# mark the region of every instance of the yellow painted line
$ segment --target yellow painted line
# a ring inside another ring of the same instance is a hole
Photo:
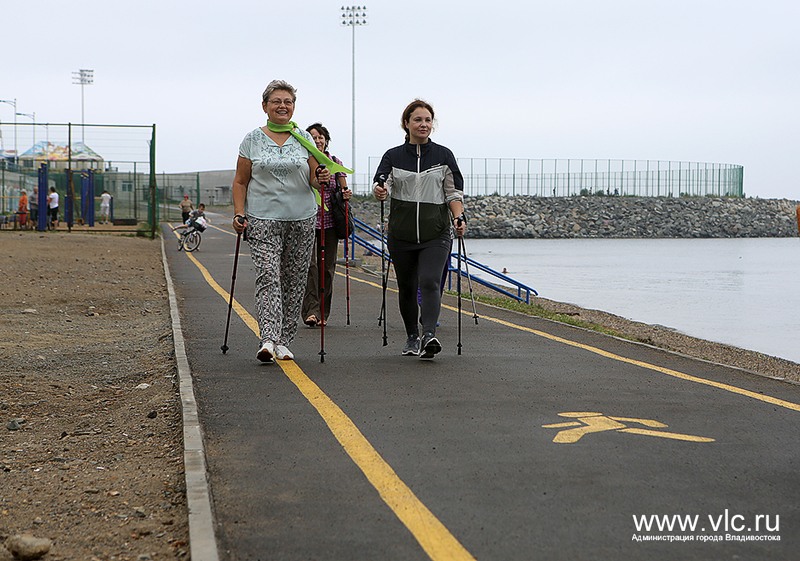
[[[209,227],[221,232],[224,233],[231,235],[235,237],[236,233],[233,230],[221,228],[210,223],[209,223],[207,227]]]
[[[514,329],[531,333],[550,340],[585,350],[613,360],[630,364],[688,381],[712,387],[747,397],[791,410],[800,412],[800,404],[751,391],[728,384],[698,377],[675,370],[626,357],[588,345],[567,339],[548,333],[509,322],[501,319],[486,315],[480,315],[480,318]],[[377,288],[382,289],[381,285],[368,280],[358,278],[351,275],[351,280]],[[454,312],[458,313],[458,308],[442,303],[442,307]],[[470,312],[462,309],[462,314],[471,318]],[[391,292],[396,292],[396,289],[388,288]],[[338,276],[343,274],[337,271]]]
[[[200,271],[203,277],[209,285],[214,290],[228,303],[230,298],[230,294],[216,282],[209,272],[197,259],[191,252],[184,252],[186,256],[190,259]],[[238,301],[234,297],[232,307],[250,329],[258,336],[259,330],[257,322]],[[177,232],[173,232],[177,238],[178,236]]]
[[[382,290],[382,285],[368,280],[359,278],[352,275],[350,277],[351,281],[354,281]],[[396,294],[397,289],[387,286],[387,291],[395,292]],[[340,276],[347,276],[338,270],[337,269],[336,274]]]
[[[800,404],[765,395],[728,384],[702,378],[671,369],[626,357],[588,345],[567,339],[548,333],[509,322],[492,316],[480,315],[480,318],[514,329],[531,333],[550,340],[578,348],[621,362],[630,364],[688,381],[709,386],[795,411],[800,411]],[[369,281],[356,278],[351,275],[351,279],[380,289],[381,285]],[[458,308],[442,303],[442,307],[454,312],[458,313]],[[462,308],[462,314],[471,318],[471,312]]]
[[[474,558],[414,494],[397,475],[391,467],[380,455],[341,409],[292,361],[280,361],[280,366],[305,397],[317,410],[341,445],[379,493],[381,497],[408,529],[431,559],[436,560],[474,560]]]
[[[617,431],[619,432],[664,438],[693,442],[705,443],[714,442],[715,440],[711,438],[675,433],[661,431],[657,431],[645,429],[629,428],[628,428]]]
[[[433,561],[475,561],[475,559],[417,497],[373,447],[352,421],[299,367],[294,361],[276,361],[283,371],[321,416],[334,436],[390,508],[406,527]],[[190,253],[185,254],[195,264],[206,281],[228,303],[230,296],[213,278],[206,268]],[[257,322],[249,313],[234,300],[236,312],[257,337],[259,333]]]
[[[514,329],[531,333],[544,338],[560,343],[588,351],[610,359],[644,368],[684,380],[709,386],[795,411],[800,411],[800,404],[765,395],[728,384],[702,378],[671,369],[626,357],[588,345],[567,339],[548,333],[516,324],[492,316],[481,315],[480,318]],[[458,309],[442,303],[442,307],[458,313]],[[471,317],[470,312],[462,309],[462,314]]]

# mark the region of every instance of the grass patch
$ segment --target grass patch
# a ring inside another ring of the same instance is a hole
[[[475,295],[475,301],[501,308],[521,313],[526,315],[539,317],[594,331],[608,335],[633,341],[640,341],[638,339],[599,324],[582,320],[570,314],[556,312],[549,310],[538,304],[534,303],[529,304],[511,298],[480,295]],[[457,292],[447,291],[449,295],[457,296]],[[464,298],[464,294],[462,292],[462,302]]]

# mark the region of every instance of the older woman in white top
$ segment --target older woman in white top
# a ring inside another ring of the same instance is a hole
[[[233,229],[238,233],[247,231],[247,237],[256,271],[256,307],[260,332],[260,347],[256,357],[263,362],[272,362],[274,358],[289,360],[295,357],[288,347],[295,338],[313,244],[317,205],[313,189],[319,190],[319,181],[328,182],[331,176],[328,169],[319,169],[319,162],[297,137],[301,136],[313,146],[313,141],[306,131],[296,128],[292,122],[296,98],[295,88],[285,81],[273,80],[262,95],[262,107],[268,118],[267,125],[249,132],[240,145],[235,176],[232,187],[234,207]]]

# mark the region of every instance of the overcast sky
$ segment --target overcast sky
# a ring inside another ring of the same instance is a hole
[[[415,96],[428,100],[436,110],[437,127],[432,139],[451,148],[458,157],[646,159],[740,164],[745,167],[745,191],[748,196],[800,199],[800,172],[796,165],[800,124],[800,3],[794,0],[575,0],[480,2],[457,0],[369,1],[367,26],[356,27],[356,169],[361,173],[388,148],[401,143],[400,112]],[[91,0],[21,2],[2,0],[4,58],[0,78],[0,99],[16,99],[18,112],[36,113],[37,122],[81,122],[81,87],[72,83],[72,73],[82,68],[94,69],[94,84],[85,88],[85,123],[157,124],[157,171],[172,172],[234,168],[239,143],[246,132],[265,123],[259,96],[271,78],[286,79],[299,90],[294,118],[302,127],[319,120],[328,126],[334,139],[330,150],[351,165],[351,96],[352,28],[340,26],[342,4],[324,0],[274,2],[151,0],[125,3]],[[0,103],[0,121],[13,121],[13,107]]]

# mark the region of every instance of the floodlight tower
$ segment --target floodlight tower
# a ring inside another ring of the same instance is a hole
[[[355,77],[355,30],[357,26],[363,26],[367,24],[367,6],[341,6],[341,26],[350,26],[352,29],[352,140],[351,144],[352,154],[352,158],[350,164],[354,170],[356,167],[356,127],[355,112],[356,100]],[[355,187],[355,175],[352,179],[353,184]]]
[[[73,77],[73,84],[81,86],[81,113],[82,117],[81,121],[82,125],[82,141],[85,145],[84,112],[84,85],[93,85],[93,70],[89,69],[81,69],[78,71],[72,73]]]

